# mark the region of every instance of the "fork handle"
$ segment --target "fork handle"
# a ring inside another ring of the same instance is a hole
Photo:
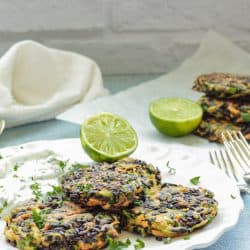
[[[250,186],[246,185],[238,185],[239,189],[240,189],[241,193],[245,193],[250,195]]]

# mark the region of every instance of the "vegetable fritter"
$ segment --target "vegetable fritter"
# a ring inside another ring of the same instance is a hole
[[[217,98],[239,98],[239,97],[247,99],[250,98],[250,76],[245,76],[233,74],[225,73],[210,73],[212,74],[208,74],[202,75],[197,78],[193,87],[194,90],[206,93],[206,95],[211,96],[213,96]]]
[[[153,235],[159,238],[176,237],[188,234],[194,231],[194,230],[202,227],[209,223],[217,214],[217,201],[213,199],[213,193],[203,188],[195,189],[173,184],[163,184],[162,188],[157,196],[149,196],[137,206],[128,210],[124,210],[123,212],[125,224],[125,229],[129,231],[141,234],[142,236]]]
[[[132,159],[124,159],[111,164],[103,163],[87,166],[80,166],[76,171],[71,171],[65,175],[62,182],[64,193],[70,200],[83,206],[92,207],[99,206],[106,210],[115,210],[121,208],[128,207],[131,203],[139,198],[146,188],[150,188],[160,182],[160,178],[159,171],[151,165],[148,165],[144,162]]]
[[[220,119],[224,119],[235,123],[250,122],[250,100],[248,101],[235,100],[231,99],[232,100],[218,99],[204,96],[203,95],[198,102],[202,107],[205,113],[216,118]]]
[[[38,203],[32,202],[24,206],[20,206],[12,211],[10,216],[5,219],[7,224],[4,233],[8,241],[13,245],[22,250],[82,250],[101,249],[107,246],[108,238],[114,238],[119,235],[120,227],[118,219],[115,215],[109,214],[102,212],[88,212],[84,209],[73,203],[66,201],[59,203],[54,201],[43,203]]]
[[[207,138],[209,141],[223,143],[222,137],[222,133],[228,131],[232,132],[236,132],[241,131],[244,136],[246,140],[250,141],[250,128],[249,123],[234,124],[228,121],[224,120],[218,120],[214,118],[208,117],[204,117],[198,128],[193,133],[201,137]]]

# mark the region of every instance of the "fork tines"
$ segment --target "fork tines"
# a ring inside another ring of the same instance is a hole
[[[210,160],[213,165],[217,166],[224,171],[228,176],[236,181],[238,186],[241,191],[250,194],[250,147],[248,143],[244,137],[241,132],[230,132],[226,131],[225,133],[222,133],[222,137],[223,141],[225,147],[218,150],[214,150],[209,152]]]
[[[234,160],[243,168],[249,168],[250,166],[250,147],[248,143],[240,131],[238,132],[231,132],[227,131],[224,133],[222,133],[222,137],[225,147],[226,151],[229,155],[230,158]]]
[[[238,179],[235,167],[231,159],[225,149],[221,149],[219,150],[214,150],[209,152],[210,160],[213,165],[217,166],[226,173],[228,177],[233,178],[234,178],[236,182],[239,182],[239,179]]]

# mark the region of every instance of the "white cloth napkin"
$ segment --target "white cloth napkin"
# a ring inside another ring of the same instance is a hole
[[[31,41],[22,41],[12,46],[3,56],[0,60],[0,119],[6,120],[7,127],[10,127],[32,122],[46,120],[54,117],[74,104],[91,100],[99,96],[107,94],[103,86],[101,73],[99,68],[95,62],[84,56],[70,52],[62,51],[46,47],[38,43]]]
[[[201,94],[192,90],[192,86],[195,79],[199,74],[215,72],[226,72],[250,74],[250,55],[246,52],[236,46],[225,38],[211,31],[204,38],[199,48],[196,53],[185,61],[179,68],[172,72],[154,80],[129,89],[116,94],[112,96],[103,97],[88,103],[86,106],[78,105],[62,114],[57,118],[73,122],[80,123],[87,117],[93,114],[104,111],[116,113],[125,118],[131,123],[136,130],[141,141],[147,141],[151,143],[170,145],[178,147],[202,147],[206,148],[215,146],[215,143],[210,143],[206,140],[193,135],[176,138],[168,137],[158,133],[149,120],[148,109],[149,103],[153,100],[162,97],[184,97],[197,100]]]

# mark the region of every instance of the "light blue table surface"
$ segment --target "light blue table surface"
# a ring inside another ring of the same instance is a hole
[[[79,125],[54,119],[49,121],[37,123],[32,124],[15,128],[5,130],[3,135],[0,138],[0,148],[25,143],[30,141],[51,139],[74,138],[79,136]],[[241,197],[244,199],[245,208],[241,215],[238,223],[233,229],[226,233],[214,244],[206,249],[209,250],[250,250],[250,196],[245,195]],[[158,75],[139,75],[135,76],[108,76],[104,77],[104,81],[105,87],[109,89],[111,93],[115,93],[119,91],[138,84],[147,80],[150,80],[156,77]]]

